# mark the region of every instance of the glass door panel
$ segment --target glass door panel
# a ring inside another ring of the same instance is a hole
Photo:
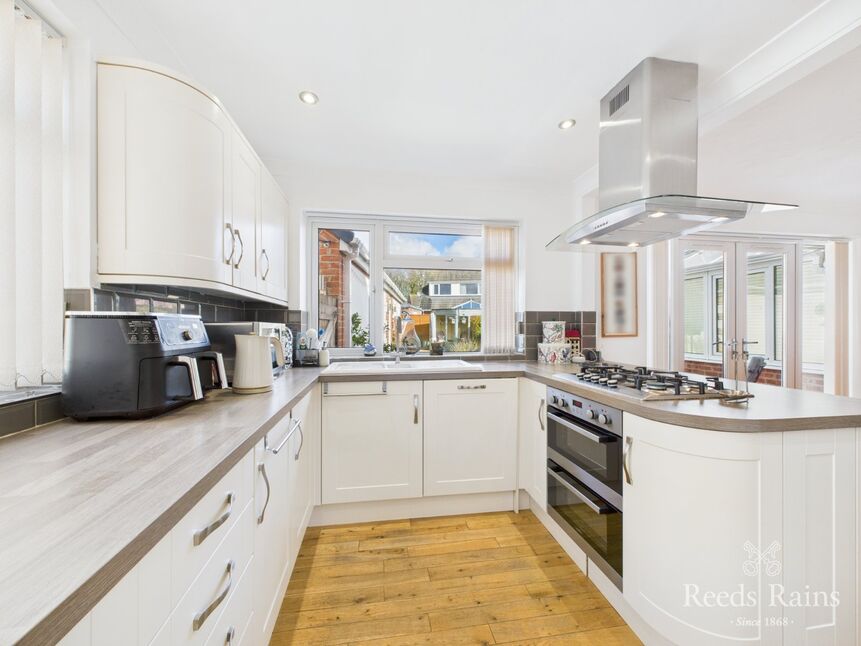
[[[801,389],[823,392],[826,361],[825,343],[826,315],[826,263],[828,259],[824,243],[817,245],[805,245],[802,250],[801,273],[801,350],[802,370]]]
[[[727,278],[726,274],[729,256],[728,250],[719,245],[700,245],[684,241],[682,251],[681,301],[680,307],[682,327],[680,331],[683,339],[679,350],[683,359],[676,362],[676,369],[713,377],[726,377],[725,362],[726,322],[728,318],[726,292]]]

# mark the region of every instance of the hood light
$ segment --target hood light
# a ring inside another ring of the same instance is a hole
[[[558,127],[563,130],[571,129],[576,124],[576,120],[568,118],[562,121],[558,125]]]
[[[724,222],[729,220],[730,218],[723,216],[718,216],[720,217],[716,217],[711,220],[712,223],[719,223]]]
[[[638,242],[632,242],[627,245],[630,248],[636,248],[640,246]]]
[[[658,218],[662,217],[667,214],[664,212],[659,211],[649,214],[650,219],[651,218]]]
[[[592,244],[591,243],[591,241],[587,240],[589,239],[584,239],[579,242],[579,244],[584,245]]]
[[[319,101],[319,97],[314,93],[310,91],[305,90],[300,92],[298,96],[301,101],[306,104],[311,105],[317,104]]]

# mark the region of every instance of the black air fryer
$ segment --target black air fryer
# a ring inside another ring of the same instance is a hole
[[[210,351],[208,336],[200,317],[174,314],[81,312],[66,314],[64,367],[62,386],[62,404],[65,415],[77,419],[108,417],[142,418],[155,415],[203,397],[201,370],[213,374],[215,379],[205,379],[205,383],[216,383],[223,388],[227,386],[221,354]]]

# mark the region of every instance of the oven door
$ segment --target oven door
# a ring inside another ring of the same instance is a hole
[[[585,421],[568,415],[551,407],[547,414],[547,423],[548,455],[568,471],[612,503],[621,509],[622,485],[622,470],[621,459],[622,453],[621,438]]]
[[[622,513],[583,484],[553,461],[547,460],[548,512],[556,521],[613,582],[621,590],[622,570]]]

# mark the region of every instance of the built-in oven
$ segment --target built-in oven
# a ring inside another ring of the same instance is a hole
[[[617,409],[552,388],[547,389],[547,429],[548,449],[547,456],[548,512],[584,551],[593,563],[621,590],[622,582],[622,413]]]

